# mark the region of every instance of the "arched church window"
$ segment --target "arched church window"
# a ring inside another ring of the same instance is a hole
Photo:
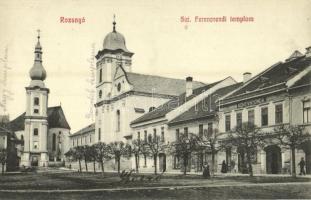
[[[34,99],[34,105],[39,105],[39,99],[40,98],[36,97]]]
[[[99,93],[99,98],[102,98],[102,90],[100,90]]]
[[[116,131],[119,132],[120,130],[120,124],[121,126],[120,117],[120,110],[117,110],[116,113],[117,122],[116,127]]]
[[[56,134],[54,133],[52,137],[52,150],[55,151],[56,149]]]
[[[24,146],[24,137],[25,136],[21,135],[21,146]]]
[[[34,137],[35,136],[38,136],[38,129],[36,127],[33,132]]]
[[[152,111],[156,108],[154,107],[150,107],[149,110],[150,113]]]

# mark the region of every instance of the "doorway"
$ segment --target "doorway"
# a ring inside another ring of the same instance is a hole
[[[36,167],[38,166],[38,156],[32,156],[31,159],[31,166]]]
[[[161,172],[165,172],[166,170],[166,155],[164,153],[160,153],[159,156],[159,171]]]
[[[281,149],[276,145],[271,145],[265,148],[266,154],[266,170],[267,174],[277,174],[281,173],[282,166]]]

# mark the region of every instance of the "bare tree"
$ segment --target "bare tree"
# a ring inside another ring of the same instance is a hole
[[[119,174],[120,172],[120,165],[121,157],[124,156],[129,157],[130,155],[130,146],[121,141],[122,142],[111,142],[108,146],[109,152],[114,159],[115,157],[115,161],[117,164],[117,170]]]
[[[98,142],[100,143],[97,143],[93,145],[96,150],[96,159],[101,165],[102,173],[104,176],[104,162],[106,159],[110,159],[112,157],[109,154],[109,148],[107,144],[103,142]]]
[[[311,139],[310,135],[307,131],[306,133],[304,126],[296,125],[283,124],[276,127],[275,127],[273,135],[274,136],[278,139],[279,143],[285,147],[289,148],[291,151],[292,157],[291,155],[292,160],[291,165],[292,163],[292,173],[291,173],[293,177],[296,177],[296,170],[295,153],[296,149],[300,146],[305,142]]]
[[[0,161],[2,165],[2,174],[3,176],[4,172],[5,165],[7,161],[7,150],[5,149],[0,149]]]
[[[199,135],[191,134],[193,133],[187,134],[181,133],[179,137],[176,142],[171,143],[170,148],[171,153],[181,158],[183,163],[183,174],[186,175],[187,173],[187,168],[189,164],[189,162],[188,162],[191,157],[191,154],[195,152],[201,151],[202,147],[201,143],[200,145],[200,140],[198,136]]]
[[[97,151],[95,147],[95,145],[91,145],[93,146],[89,146],[89,157],[90,159],[93,163],[93,170],[95,174],[96,172],[96,167],[97,155]]]
[[[154,165],[154,174],[157,174],[157,161],[159,154],[165,152],[166,148],[166,146],[162,139],[158,136],[154,137],[153,138],[151,134],[148,135],[148,140],[146,141],[144,141],[142,149],[143,154],[148,155],[148,154],[152,156],[153,157]]]
[[[253,124],[248,122],[245,122],[240,125],[236,126],[233,130],[228,133],[228,136],[225,141],[225,145],[232,145],[244,150],[245,153],[246,151],[246,158],[248,167],[248,171],[250,176],[253,176],[252,163],[252,156],[256,154],[257,152],[258,147],[263,147],[266,142],[266,134],[262,132],[260,128]]]
[[[73,148],[73,156],[75,160],[78,160],[79,164],[79,172],[82,172],[81,160],[83,159],[83,154],[84,156],[83,151],[84,151],[82,146],[77,146]]]
[[[143,145],[143,141],[142,141],[138,139],[137,140],[133,140],[132,142],[131,149],[131,153],[133,153],[135,158],[135,163],[136,173],[139,173],[139,157],[141,153],[142,155],[144,147]]]

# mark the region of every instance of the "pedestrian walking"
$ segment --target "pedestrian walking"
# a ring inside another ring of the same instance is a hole
[[[206,162],[203,166],[203,177],[207,179],[211,178],[210,177],[210,171],[209,166]]]
[[[305,162],[303,157],[302,156],[301,160],[298,165],[300,166],[300,174],[298,175],[306,175],[305,168]]]

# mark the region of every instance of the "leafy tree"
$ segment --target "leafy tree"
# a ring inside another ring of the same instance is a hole
[[[120,161],[122,156],[126,156],[129,157],[130,155],[130,146],[121,141],[120,142],[116,141],[117,142],[111,142],[108,146],[108,151],[110,155],[114,158],[115,158],[115,162],[117,163],[117,170],[119,174],[120,172]]]
[[[189,164],[188,162],[191,157],[192,152],[196,152],[200,151],[202,146],[201,146],[199,137],[196,135],[191,133],[189,134],[181,133],[179,137],[176,142],[171,143],[171,150],[170,150],[174,155],[178,156],[182,159],[183,167],[183,174],[186,175],[187,173],[187,168]]]
[[[93,160],[93,170],[95,174],[96,172],[96,163],[98,155],[97,155],[98,153],[95,145],[91,145],[93,146],[89,146],[89,157],[91,160],[92,162]]]
[[[89,154],[91,154],[91,150],[90,146],[86,145],[82,146],[82,151],[85,165],[86,171],[87,173],[88,171],[87,161],[89,160],[89,159],[91,155]]]
[[[275,127],[273,135],[274,136],[278,139],[279,143],[285,147],[290,148],[292,156],[291,155],[292,160],[291,165],[292,163],[292,176],[296,178],[296,171],[295,152],[297,148],[307,141],[309,141],[311,138],[309,133],[305,131],[305,127],[304,126],[296,125],[283,124],[276,127]]]
[[[2,165],[2,174],[4,174],[4,171],[5,165],[7,161],[7,150],[5,149],[0,149],[0,161]]]
[[[96,160],[101,164],[102,174],[104,174],[104,162],[106,159],[110,159],[112,157],[109,154],[109,148],[107,144],[103,142],[98,142],[100,143],[97,143],[93,145],[96,151]]]
[[[78,160],[79,164],[79,171],[82,172],[81,160],[83,159],[84,153],[84,147],[82,146],[77,146],[73,148],[73,156],[75,160]]]
[[[257,127],[257,126],[253,124],[248,122],[245,122],[240,125],[235,127],[233,130],[228,133],[228,137],[226,138],[225,145],[229,145],[238,147],[246,152],[246,158],[248,167],[248,171],[250,176],[253,176],[252,163],[252,156],[256,154],[257,152],[257,148],[259,147],[263,147],[266,142],[267,135],[261,131],[261,129]]]
[[[151,136],[153,135],[149,134],[148,137],[147,141],[144,141],[142,145],[143,145],[143,149],[142,150],[143,154],[147,155],[151,155],[153,157],[154,165],[154,174],[157,174],[157,159],[160,153],[161,153],[165,152],[166,148],[167,147],[163,141],[159,136],[153,137]]]
[[[142,155],[144,147],[143,143],[144,142],[138,139],[137,140],[133,140],[132,142],[131,149],[131,153],[133,153],[135,158],[135,163],[136,173],[139,173],[139,157],[141,153]]]

